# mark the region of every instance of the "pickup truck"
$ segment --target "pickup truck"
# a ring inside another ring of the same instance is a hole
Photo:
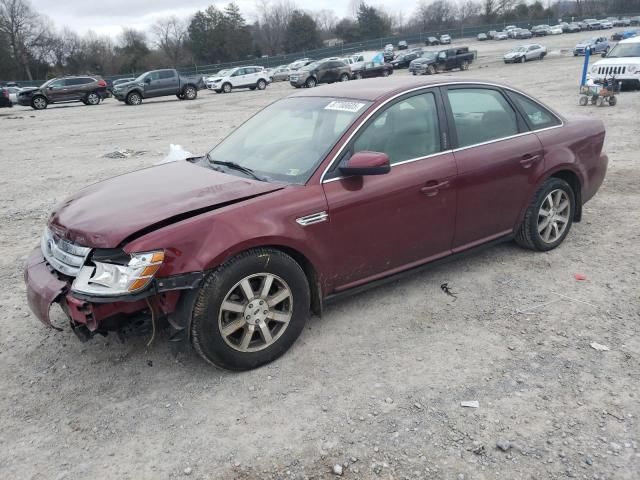
[[[129,105],[139,105],[146,98],[150,98],[174,95],[181,100],[192,100],[196,98],[199,89],[203,88],[203,81],[201,77],[195,76],[185,76],[180,74],[174,69],[165,69],[145,72],[135,79],[129,82],[118,84],[113,87],[113,96],[118,100],[126,103]]]
[[[458,68],[461,70],[468,70],[470,64],[473,62],[474,56],[473,52],[469,52],[468,47],[459,47],[457,48],[445,49],[438,51],[426,51],[422,53],[422,56],[414,60],[410,63],[409,70],[413,75],[422,74],[433,74]]]

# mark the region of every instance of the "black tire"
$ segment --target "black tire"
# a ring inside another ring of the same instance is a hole
[[[460,71],[467,71],[469,68],[469,62],[466,60],[464,60],[461,65],[460,69],[462,70]]]
[[[183,89],[182,93],[183,97],[187,100],[195,100],[197,97],[198,92],[196,88],[194,86],[188,85]]]
[[[429,65],[427,68],[427,73],[430,75],[435,75],[437,72],[436,68],[432,65]]]
[[[615,106],[617,103],[617,98],[614,96],[612,96],[608,98],[608,102],[610,106]]]
[[[99,104],[101,100],[101,99],[98,93],[94,92],[91,92],[86,95],[84,99],[84,103],[87,105],[94,106]]]
[[[227,82],[228,83],[223,84],[222,87],[222,91],[225,93],[229,93],[231,92],[233,88],[231,84]]]
[[[290,348],[302,331],[310,312],[310,292],[308,282],[304,272],[298,263],[288,255],[281,251],[267,248],[259,248],[242,253],[226,262],[208,275],[199,293],[194,307],[191,328],[191,341],[195,349],[203,359],[216,366],[231,370],[248,370],[268,363],[278,358]],[[242,352],[229,345],[220,331],[219,318],[223,301],[237,283],[249,276],[266,273],[278,276],[288,284],[292,297],[292,313],[286,328],[275,341],[263,349],[252,352]]]
[[[261,79],[257,81],[256,88],[259,90],[265,90],[267,85],[267,83],[265,80]]]
[[[142,103],[142,99],[141,95],[137,92],[131,92],[127,95],[126,99],[126,103],[129,105],[139,105]]]
[[[254,86],[252,86],[248,88],[252,91],[256,90],[256,87]]]
[[[383,70],[382,75],[384,77],[388,77],[390,73],[389,70],[385,70],[387,69]]]
[[[310,77],[306,80],[305,85],[308,88],[314,88],[317,84],[315,77]]]
[[[349,75],[345,73],[342,73],[340,77],[340,82],[345,82],[350,80]]]
[[[363,78],[361,73],[359,72],[358,71],[355,75],[355,79],[360,80]]]
[[[525,63],[526,61],[526,56],[523,55],[520,59],[520,63]]]
[[[571,228],[575,211],[575,193],[569,184],[565,181],[559,178],[551,177],[542,184],[535,193],[531,202],[527,209],[522,223],[516,232],[515,239],[516,243],[522,247],[537,251],[548,251],[557,247],[567,236]],[[562,234],[553,242],[545,242],[538,230],[539,213],[543,203],[547,196],[555,190],[561,190],[566,193],[569,200],[569,204],[568,221]]]
[[[42,110],[47,108],[49,102],[48,101],[43,95],[35,95],[31,100],[31,107],[36,110]]]
[[[176,97],[180,100],[184,100],[184,95],[182,94],[176,94]]]

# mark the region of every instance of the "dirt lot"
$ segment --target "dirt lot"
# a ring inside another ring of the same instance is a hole
[[[564,113],[602,117],[606,125],[610,168],[605,183],[561,248],[545,254],[531,253],[509,243],[329,306],[322,319],[314,318],[289,354],[267,367],[241,374],[216,371],[192,354],[173,357],[163,336],[148,350],[145,337],[120,344],[114,336],[81,344],[67,327],[62,333],[45,329],[27,310],[21,268],[28,252],[39,240],[48,212],[59,201],[84,185],[158,162],[173,142],[199,154],[260,108],[292,91],[287,83],[273,84],[264,92],[239,91],[225,96],[205,91],[192,103],[168,98],[129,108],[111,99],[94,108],[72,103],[38,112],[22,107],[0,111],[2,177],[0,181],[0,309],[0,479],[162,479],[187,476],[198,479],[331,478],[334,464],[344,464],[344,478],[425,479],[640,479],[640,333],[640,197],[639,132],[640,92],[622,93],[617,107],[578,107],[577,88],[582,61],[561,50],[572,47],[583,35],[564,35],[540,41],[551,50],[545,61],[503,66],[498,56],[516,42],[472,43],[480,57],[465,76],[505,82],[535,95]],[[105,158],[104,154],[126,149],[140,152],[127,158]],[[445,281],[459,294],[456,302],[439,290]],[[460,401],[478,400],[479,408],[461,408]],[[591,342],[607,345],[611,351],[595,351]],[[56,309],[52,317],[62,325],[65,317]],[[587,281],[575,281],[574,273],[587,275]]]

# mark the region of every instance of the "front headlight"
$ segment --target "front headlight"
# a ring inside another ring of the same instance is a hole
[[[627,72],[632,74],[640,71],[636,65],[629,65],[627,68]]]
[[[164,251],[159,251],[151,252],[132,254],[129,261],[125,263],[114,259],[114,263],[94,261],[82,267],[72,285],[71,290],[78,293],[102,296],[113,296],[131,294],[139,291],[148,286],[164,261]]]
[[[596,73],[598,67],[594,65],[593,67],[592,65],[591,72],[592,73]]]

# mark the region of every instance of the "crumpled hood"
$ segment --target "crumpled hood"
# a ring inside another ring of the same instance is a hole
[[[519,55],[523,53],[524,52],[509,52],[505,54],[504,54],[503,58],[508,58],[506,59],[514,58],[514,57]]]
[[[58,205],[50,216],[49,225],[57,234],[79,245],[97,248],[116,248],[142,230],[165,225],[209,210],[281,189],[282,185],[258,181],[218,172],[183,160],[143,169],[94,184],[81,190]]]

